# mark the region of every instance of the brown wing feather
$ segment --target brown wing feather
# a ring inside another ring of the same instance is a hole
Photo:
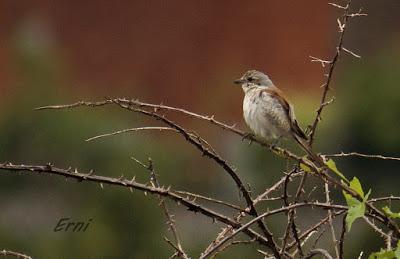
[[[266,92],[277,99],[285,110],[287,114],[290,119],[290,124],[291,128],[295,134],[305,140],[309,139],[308,138],[298,124],[297,120],[296,120],[293,107],[289,104],[287,100],[288,100],[284,93],[278,88],[274,86],[272,86],[265,89]]]

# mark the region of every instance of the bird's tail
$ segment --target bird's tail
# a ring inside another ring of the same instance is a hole
[[[293,135],[293,136],[296,141],[305,152],[309,155],[313,157],[314,155],[310,146],[308,142],[308,139],[303,137],[296,134]]]
[[[294,138],[305,152],[312,158],[316,158],[316,156],[312,151],[311,147],[309,144],[307,135],[304,132],[300,127],[296,119],[294,119],[293,118],[291,127],[292,129],[292,133]]]

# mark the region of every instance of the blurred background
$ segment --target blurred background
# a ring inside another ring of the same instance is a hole
[[[247,69],[256,69],[267,72],[278,87],[285,91],[295,105],[297,117],[304,128],[311,123],[319,103],[324,75],[320,64],[310,62],[309,55],[328,59],[333,55],[338,38],[337,18],[342,12],[321,0],[299,1],[196,1],[192,0],[160,1],[149,0],[127,1],[16,1],[0,0],[0,142],[0,162],[42,164],[50,162],[60,167],[75,167],[84,172],[92,169],[98,174],[116,177],[123,174],[129,178],[135,174],[138,181],[149,182],[149,174],[131,160],[131,155],[142,161],[152,158],[162,184],[238,203],[240,199],[232,181],[223,171],[175,134],[154,132],[144,132],[116,136],[88,143],[84,139],[100,134],[131,127],[156,126],[161,124],[110,106],[96,109],[83,108],[65,111],[33,111],[38,106],[75,102],[79,100],[101,100],[105,97],[123,97],[180,107],[211,116],[246,130],[242,117],[242,90],[231,83]],[[2,171],[0,175],[0,248],[24,252],[36,258],[166,258],[173,252],[163,239],[168,233],[164,218],[155,198],[120,188],[106,186],[102,190],[99,185],[44,175],[34,175]],[[344,45],[363,57],[359,59],[343,54],[335,72],[332,92],[336,97],[335,103],[326,108],[317,133],[316,148],[321,152],[332,153],[350,151],[397,156],[400,152],[400,91],[399,87],[400,75],[400,4],[399,0],[359,1],[353,3],[355,12],[361,7],[369,16],[351,20]],[[236,166],[244,182],[249,183],[254,194],[259,193],[282,176],[288,164],[256,145],[249,145],[236,136],[200,122],[173,115],[174,120],[202,134],[229,161]],[[366,189],[372,188],[372,196],[399,195],[399,163],[356,158],[335,159],[339,168],[347,177],[358,176]],[[209,219],[171,204],[186,251],[195,258],[212,240],[223,225],[211,223]],[[367,255],[385,245],[363,222],[356,222],[347,237],[346,258],[354,258],[362,251]],[[52,232],[60,218],[70,218],[75,221],[93,221],[85,233]],[[252,246],[237,246],[221,254],[221,258],[261,257]],[[276,233],[281,233],[285,217],[277,218],[268,223]],[[318,211],[311,211],[308,221],[299,223],[302,230],[319,217]],[[342,201],[341,192],[335,190],[332,195],[337,203]],[[290,141],[282,144],[300,153]],[[328,246],[330,235],[326,234],[321,244]]]

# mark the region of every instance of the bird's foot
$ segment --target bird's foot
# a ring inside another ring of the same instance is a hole
[[[250,145],[255,137],[256,136],[252,133],[246,133],[244,136],[243,134],[242,141],[248,140],[249,141],[249,145]]]
[[[278,148],[278,146],[280,143],[280,139],[276,139],[270,142],[270,146],[273,150],[274,149]]]

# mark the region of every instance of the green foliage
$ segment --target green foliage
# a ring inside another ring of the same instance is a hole
[[[308,173],[312,171],[311,170],[310,167],[305,164],[301,163],[300,164],[300,168],[306,172]]]
[[[339,171],[335,163],[332,159],[330,159],[325,163],[327,167],[337,174],[337,175],[341,177],[341,179],[347,183],[349,182],[347,178]]]
[[[371,192],[371,190],[370,189],[366,195],[365,195],[360,182],[357,177],[353,177],[352,181],[350,181],[349,187],[362,197],[362,201],[360,201],[344,191],[343,190],[343,194],[346,200],[346,202],[349,208],[348,207],[348,212],[346,218],[346,225],[349,232],[353,223],[356,219],[364,216],[366,207],[365,203],[369,196]]]
[[[388,217],[393,218],[391,219],[400,218],[400,212],[394,213],[396,212],[392,212],[390,208],[387,206],[383,207],[382,209]]]
[[[395,249],[387,250],[382,249],[378,252],[375,252],[369,255],[368,259],[400,259],[400,240],[397,244],[397,246]]]

